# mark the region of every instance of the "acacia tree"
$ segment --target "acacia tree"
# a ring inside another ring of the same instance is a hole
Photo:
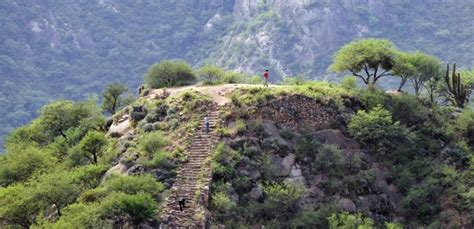
[[[394,65],[391,71],[392,75],[400,77],[401,79],[399,86],[397,90],[398,91],[400,92],[410,77],[414,76],[416,73],[416,69],[414,65],[415,60],[414,55],[409,53],[399,52],[396,57],[395,60]]]
[[[56,209],[58,216],[61,216],[61,211],[64,207],[73,202],[79,195],[81,190],[79,186],[74,182],[74,178],[71,173],[65,172],[53,172],[53,173],[45,175],[39,178],[40,179],[36,182],[32,184],[35,189],[35,193],[36,197],[40,200],[47,206],[54,205]]]
[[[216,66],[212,65],[206,65],[202,67],[198,70],[199,77],[200,76],[203,80],[204,78],[205,83],[210,84],[214,83],[212,82],[219,79],[224,75],[224,70]]]
[[[0,221],[4,227],[4,224],[15,225],[19,225],[23,228],[29,228],[35,222],[35,218],[40,209],[39,203],[32,194],[34,190],[22,184],[14,184],[16,185],[11,185],[5,188],[0,188]]]
[[[156,64],[152,65],[148,71],[145,76],[145,82],[149,88],[158,88],[176,86],[181,86],[193,83],[196,78],[191,67],[186,62],[178,61],[172,61],[166,60]]]
[[[418,97],[420,93],[424,86],[425,82],[429,81],[433,77],[438,77],[441,67],[440,62],[437,58],[426,54],[421,52],[417,52],[413,54],[413,65],[416,69],[416,73],[411,79],[412,84],[416,94]]]
[[[113,115],[119,107],[123,105],[123,98],[120,98],[122,94],[128,91],[127,87],[125,85],[118,83],[113,83],[108,85],[102,95],[103,97],[102,108],[107,112],[108,112]]]
[[[394,63],[397,52],[392,42],[384,39],[376,39],[371,38],[355,41],[350,43],[341,48],[336,54],[334,58],[333,63],[330,67],[331,71],[338,73],[346,71],[350,71],[355,76],[359,77],[366,84],[375,84],[379,78],[389,75]]]
[[[106,147],[108,142],[107,141],[106,137],[101,133],[97,131],[89,131],[81,141],[78,146],[81,153],[83,157],[85,157],[90,163],[97,164],[98,160],[98,157],[101,156]]]

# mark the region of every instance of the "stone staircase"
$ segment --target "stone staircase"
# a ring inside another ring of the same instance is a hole
[[[208,220],[208,214],[207,209],[209,192],[209,188],[212,176],[211,165],[211,155],[213,150],[219,139],[216,133],[216,127],[219,121],[218,113],[217,109],[212,109],[208,114],[208,118],[210,125],[210,129],[209,134],[206,134],[203,123],[195,135],[192,143],[186,153],[187,157],[187,161],[181,166],[177,173],[177,178],[171,190],[171,194],[165,201],[160,228],[205,228]],[[178,201],[183,198],[185,199],[185,207],[181,213]]]

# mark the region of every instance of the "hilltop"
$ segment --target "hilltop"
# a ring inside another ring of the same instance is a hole
[[[299,86],[290,85],[266,88],[256,85],[242,85],[190,86],[142,91],[141,97],[115,114],[112,120],[106,121],[95,115],[93,103],[59,101],[47,106],[50,112],[45,112],[31,124],[16,130],[7,140],[7,155],[2,158],[0,199],[2,206],[0,213],[3,224],[32,225],[41,228],[61,228],[77,225],[99,227],[148,225],[154,228],[167,220],[163,216],[169,212],[166,203],[177,209],[177,203],[170,199],[185,168],[197,162],[187,150],[197,141],[204,114],[216,108],[218,121],[212,124],[211,130],[217,141],[211,144],[199,165],[207,172],[195,179],[193,184],[206,192],[195,192],[196,202],[190,201],[187,209],[202,209],[193,213],[195,222],[206,222],[211,225],[244,226],[318,227],[323,228],[355,222],[376,226],[389,225],[396,228],[400,225],[466,226],[472,221],[470,211],[472,171],[472,142],[463,130],[465,122],[473,122],[471,111],[457,112],[434,105],[408,94],[393,94],[357,88],[351,88],[324,82],[308,82]],[[57,108],[63,115],[73,108],[83,114],[76,123],[70,123],[64,139],[59,132],[36,132],[55,122],[48,122]],[[19,216],[15,209],[19,207],[28,210]],[[209,183],[204,182],[207,175],[211,179]]]

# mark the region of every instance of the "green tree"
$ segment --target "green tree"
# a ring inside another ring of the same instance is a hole
[[[118,83],[113,83],[108,85],[102,95],[103,97],[102,108],[107,112],[108,112],[113,115],[119,107],[120,108],[124,103],[124,99],[121,97],[123,93],[127,92],[128,90],[126,86],[122,84]]]
[[[93,164],[97,164],[98,160],[98,159],[103,153],[106,149],[106,147],[108,143],[108,141],[104,134],[100,132],[96,131],[89,131],[85,136],[80,142],[78,146],[79,151],[82,156],[86,158],[89,162]]]
[[[43,228],[61,229],[65,228],[77,228],[79,224],[82,228],[112,228],[111,223],[107,222],[104,216],[105,214],[104,210],[99,203],[76,203],[66,206],[63,214],[59,219],[59,220],[53,223],[46,222],[38,227]]]
[[[64,171],[56,171],[49,174],[42,176],[35,182],[31,185],[34,189],[34,195],[48,207],[49,206],[54,205],[57,211],[58,216],[61,216],[61,212],[62,208],[71,203],[79,196],[81,190],[79,186],[74,182],[74,178],[71,173]]]
[[[212,65],[205,65],[198,70],[199,77],[203,79],[204,80],[206,84],[213,84],[215,80],[216,81],[220,80],[224,75],[225,71],[222,69],[216,66]]]
[[[425,54],[421,52],[417,52],[413,54],[413,65],[416,69],[416,73],[411,79],[412,84],[416,95],[420,95],[420,93],[424,86],[425,82],[430,80],[430,78],[437,77],[440,72],[441,66],[440,61],[435,57]]]
[[[149,88],[157,88],[166,87],[181,86],[193,83],[196,78],[191,67],[186,62],[178,61],[171,61],[167,60],[161,62],[157,64],[152,65],[148,71],[145,76],[145,82]]]
[[[32,194],[34,190],[30,188],[26,187],[22,184],[17,184],[4,188],[0,188],[0,221],[7,224],[12,225],[19,225],[24,228],[29,228],[35,221],[36,215],[39,211],[40,207],[38,202]]]
[[[398,89],[399,93],[410,77],[416,75],[416,69],[414,65],[414,61],[415,59],[413,54],[409,53],[399,52],[396,57],[395,60],[394,65],[391,71],[392,75],[397,76],[401,78],[401,81],[399,85]]]
[[[363,39],[349,43],[340,49],[336,54],[334,58],[333,63],[330,67],[331,70],[337,73],[346,71],[350,71],[353,75],[362,79],[365,84],[375,84],[377,80],[382,77],[390,75],[390,71],[394,64],[397,52],[393,44],[389,40],[368,38],[370,39]]]
[[[92,128],[97,128],[98,125],[102,123],[104,119],[97,106],[95,101],[89,100],[91,101],[80,102],[76,103],[72,101],[60,100],[50,103],[42,108],[40,114],[39,123],[43,126],[45,131],[53,138],[57,136],[63,136],[69,143],[73,143],[71,138],[67,136],[67,131],[73,128],[81,127],[79,136],[81,134]],[[80,136],[76,138],[80,138],[83,136]]]
[[[112,219],[120,225],[122,225],[126,222],[129,222],[133,224],[134,228],[140,228],[140,225],[147,220],[151,219],[156,215],[157,206],[155,200],[148,194],[141,193],[139,194],[131,195],[123,193],[111,193],[107,198],[103,200],[102,205],[106,213],[105,214],[107,217]]]
[[[24,149],[22,145],[21,148],[16,148],[8,150],[6,155],[0,156],[0,186],[7,186],[15,182],[25,181],[31,177],[34,173],[48,170],[53,164],[55,160],[46,150],[42,150],[38,148],[30,146],[25,148]]]

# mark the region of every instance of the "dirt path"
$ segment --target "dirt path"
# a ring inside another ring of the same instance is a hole
[[[262,85],[246,84],[223,84],[221,85],[214,85],[210,86],[202,85],[195,85],[180,87],[161,89],[155,89],[150,92],[150,94],[145,98],[152,99],[156,97],[163,94],[164,90],[171,95],[182,92],[188,90],[195,90],[207,95],[213,98],[214,102],[221,106],[231,101],[227,96],[227,95],[237,88],[248,87],[262,87]],[[270,85],[270,87],[278,87],[278,85]]]

